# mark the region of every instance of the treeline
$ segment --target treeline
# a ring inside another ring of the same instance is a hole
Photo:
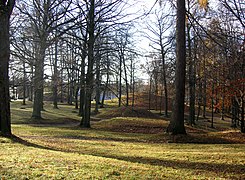
[[[23,105],[27,97],[33,101],[32,120],[37,121],[42,118],[43,102],[48,95],[52,99],[54,108],[58,108],[58,101],[66,101],[70,104],[74,103],[81,117],[81,127],[90,127],[91,100],[95,98],[95,113],[102,107],[107,93],[118,98],[118,105],[134,106],[134,94],[143,86],[137,74],[136,69],[144,69],[149,75],[149,110],[151,104],[164,104],[164,116],[169,116],[169,107],[172,107],[172,116],[168,131],[175,134],[185,133],[184,122],[184,115],[186,106],[189,112],[189,122],[192,126],[201,115],[205,118],[208,108],[212,109],[212,125],[214,111],[219,111],[223,119],[226,113],[231,113],[233,127],[239,125],[244,133],[244,96],[245,92],[244,53],[244,3],[240,1],[227,0],[213,1],[202,0],[170,1],[162,1],[146,12],[137,15],[137,1],[121,0],[91,0],[87,1],[55,0],[28,0],[18,1],[8,0],[0,2],[0,111],[0,130],[4,135],[11,134],[9,98],[10,100],[9,88],[14,99],[16,95],[16,86],[22,86]],[[134,35],[136,23],[143,25],[141,35],[149,39],[149,50],[148,54],[142,54],[136,49]],[[136,59],[140,55],[148,60],[145,66],[140,66]],[[164,102],[150,99],[152,94],[164,97]],[[125,102],[121,95],[125,95]],[[147,22],[142,23],[142,19]]]
[[[220,1],[210,6],[207,1],[187,1],[186,6],[186,41],[186,69],[185,96],[185,105],[183,108],[189,115],[188,123],[193,126],[200,117],[206,118],[207,108],[211,110],[211,127],[214,127],[213,122],[215,112],[220,114],[222,120],[226,115],[233,120],[231,122],[233,127],[241,126],[241,131],[245,133],[244,126],[245,77],[244,38],[244,12],[245,4],[239,1]],[[174,97],[174,85],[176,78],[176,59],[175,55],[176,37],[175,39],[176,30],[173,26],[175,15],[175,11],[163,11],[162,9],[154,11],[152,22],[148,23],[146,28],[148,31],[147,37],[152,43],[152,51],[148,56],[149,62],[146,71],[150,75],[149,86],[149,109],[154,108],[159,108],[159,97],[164,100],[164,115],[168,117],[168,110],[172,108],[173,104],[168,102],[172,102]],[[170,3],[166,2],[163,6],[171,7]],[[185,74],[178,74],[183,77]]]
[[[81,127],[90,127],[91,100],[95,98],[96,102],[94,113],[98,112],[99,106],[103,107],[106,92],[110,91],[113,96],[117,96],[119,100],[119,107],[122,103],[122,92],[125,92],[127,97],[126,105],[129,105],[129,92],[133,92],[135,81],[136,58],[138,55],[133,43],[133,25],[132,20],[136,18],[135,14],[127,13],[133,5],[126,1],[113,0],[107,1],[65,1],[38,0],[33,1],[18,1],[11,22],[11,44],[12,52],[10,68],[10,84],[14,90],[17,85],[22,86],[22,96],[24,105],[27,97],[33,101],[33,106],[32,119],[36,121],[42,118],[43,102],[48,93],[53,102],[54,108],[58,108],[58,101],[67,101],[69,105],[75,103],[76,108],[79,109],[79,114],[82,118],[81,123]],[[21,75],[16,78],[16,74]],[[13,92],[13,96],[17,93]]]

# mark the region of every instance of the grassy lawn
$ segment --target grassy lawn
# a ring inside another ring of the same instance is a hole
[[[167,143],[172,138],[163,132],[168,123],[167,121],[160,119],[155,119],[119,117],[110,119],[92,122],[92,129],[83,129],[78,127],[79,122],[79,118],[74,107],[63,105],[57,110],[53,110],[50,104],[45,105],[46,110],[43,114],[44,119],[42,124],[35,124],[30,121],[31,111],[30,106],[23,107],[16,102],[12,104],[12,130],[16,138],[10,139],[0,137],[0,179],[245,179],[245,144],[225,141],[222,143],[225,138],[232,131],[216,131],[208,132],[203,130],[199,132],[195,128],[188,127],[189,132],[188,136],[178,137],[182,143]],[[183,139],[194,140],[189,142],[197,142],[204,139],[220,139],[213,144],[203,143],[183,143]],[[244,138],[244,135],[239,135],[239,139]]]

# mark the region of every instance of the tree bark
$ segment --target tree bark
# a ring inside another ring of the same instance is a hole
[[[94,77],[93,73],[94,57],[94,49],[95,37],[94,33],[95,29],[95,1],[93,0],[90,1],[90,6],[88,18],[88,37],[89,35],[88,44],[88,64],[86,78],[86,86],[84,112],[82,119],[81,126],[86,128],[90,128],[90,124],[91,106],[91,99],[93,91],[93,85]]]
[[[10,16],[12,12],[15,2],[14,0],[13,0],[6,1],[1,1],[0,4],[0,133],[4,136],[11,136],[11,126],[10,105],[9,84],[9,78],[8,73],[9,69],[10,49],[10,42],[9,38],[10,36],[9,32],[10,20]]]
[[[244,98],[244,94],[241,98],[241,132],[244,133],[245,133],[245,124],[244,120],[245,121],[244,117],[245,111],[244,113],[245,104],[244,100],[245,102]]]
[[[98,57],[96,59],[96,92],[95,92],[96,94],[95,99],[96,97],[95,101],[96,101],[94,112],[95,113],[99,113],[99,109],[100,97],[100,61],[101,57],[99,54]]]
[[[55,45],[55,54],[53,66],[54,66],[53,82],[53,107],[54,109],[58,109],[58,39],[56,36]]]
[[[148,107],[149,112],[151,109],[151,98],[152,84],[152,77],[150,76],[149,82],[150,80],[149,85],[149,94],[148,92],[149,96]]]
[[[124,51],[122,48],[121,53],[123,64],[124,71],[125,83],[126,97],[126,106],[129,106],[129,88],[127,74],[127,69],[125,57]]]
[[[101,108],[105,107],[104,106],[105,95],[107,90],[108,90],[109,79],[110,73],[110,65],[109,56],[107,52],[106,57],[106,66],[107,64],[106,69],[106,85],[105,83],[102,99],[101,104]]]
[[[203,118],[206,118],[206,111],[207,97],[207,77],[206,72],[207,74],[206,69],[206,58],[204,54],[204,66],[203,64],[204,72],[204,78],[203,82],[204,80],[203,85],[203,115],[202,113]]]
[[[121,107],[122,95],[122,58],[120,54],[119,61],[120,61],[119,64],[119,86],[118,89],[119,87],[118,92],[118,107]]]
[[[24,74],[23,79],[23,100],[22,105],[26,105],[26,71],[25,67],[26,69],[25,64],[25,59],[23,62],[23,76]]]
[[[176,31],[177,29],[176,40],[176,63],[175,84],[175,91],[174,106],[173,108],[171,120],[169,126],[168,124],[167,132],[168,132],[174,135],[179,134],[186,134],[186,132],[184,124],[184,107],[185,89],[186,59],[186,43],[185,22],[186,16],[185,18],[186,13],[185,6],[185,0],[177,0],[177,24]]]
[[[36,55],[35,71],[34,74],[34,101],[33,106],[32,119],[37,119],[35,120],[42,119],[41,112],[43,109],[43,93],[44,79],[43,74],[44,76],[44,63],[46,46],[44,41],[43,41],[38,45]]]
[[[191,42],[190,31],[191,29],[190,25],[187,25],[188,37],[188,50],[189,68],[189,123],[192,127],[193,124],[195,124],[195,72],[194,63],[195,63],[192,55]]]
[[[164,48],[162,44],[161,45],[161,49],[162,63],[163,77],[164,93],[164,116],[167,117],[168,117],[168,97],[167,82],[166,68],[165,65],[166,65],[165,62],[165,57]]]
[[[44,110],[43,104],[43,100],[44,96],[43,97],[44,89],[44,64],[47,46],[48,36],[49,35],[48,28],[48,22],[50,17],[49,16],[50,0],[49,0],[44,3],[45,4],[41,4],[37,5],[40,7],[42,6],[43,10],[42,12],[38,11],[40,10],[37,6],[35,9],[36,16],[42,16],[41,21],[42,27],[41,25],[37,26],[34,27],[34,33],[36,37],[34,40],[35,45],[36,43],[35,52],[35,62],[34,67],[35,65],[34,80],[34,101],[33,106],[32,119],[37,120],[42,119],[41,112],[43,110]],[[39,13],[43,13],[42,15]],[[36,23],[38,22],[33,22]]]
[[[80,98],[79,115],[82,116],[83,116],[84,111],[85,95],[85,59],[87,55],[86,55],[87,39],[87,34],[85,37],[85,42],[83,42],[82,52],[81,59],[81,66],[80,83]],[[82,120],[80,125],[82,126]]]

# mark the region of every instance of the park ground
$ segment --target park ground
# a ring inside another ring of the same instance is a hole
[[[230,119],[221,120],[217,117],[214,124],[215,128],[210,128],[210,119],[200,119],[194,127],[186,125],[187,135],[171,136],[165,133],[166,128],[169,122],[169,119],[157,116],[157,112],[150,113],[140,109],[133,109],[129,107],[116,108],[111,104],[101,110],[101,113],[92,117],[91,125],[91,129],[84,129],[79,127],[80,117],[77,116],[78,112],[72,105],[60,104],[58,109],[53,109],[51,103],[45,103],[43,114],[43,120],[38,122],[34,122],[30,120],[32,110],[30,101],[25,107],[19,102],[11,102],[12,120],[12,131],[14,136],[11,139],[0,137],[0,179],[96,179],[233,179],[245,179],[245,135],[239,132],[239,130],[230,128]]]

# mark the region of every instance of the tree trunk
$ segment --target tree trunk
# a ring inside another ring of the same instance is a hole
[[[135,64],[133,62],[133,56],[131,56],[130,61],[130,92],[132,95],[132,99],[131,106],[134,107],[135,93],[135,78],[134,80],[135,72]]]
[[[168,124],[167,132],[168,132],[174,135],[179,134],[186,134],[186,132],[184,124],[184,108],[185,88],[186,58],[186,47],[185,26],[186,15],[185,10],[185,0],[177,0],[177,15],[176,40],[176,64],[175,85],[175,94],[174,105],[171,120],[169,126]]]
[[[26,74],[25,63],[25,59],[23,62],[23,76],[24,74],[23,79],[23,100],[22,105],[26,105]]]
[[[119,59],[120,57],[119,62],[120,60],[119,65],[119,86],[118,89],[119,87],[118,94],[118,106],[121,107],[122,93],[122,58],[120,54],[120,56]]]
[[[100,61],[101,57],[99,54],[98,57],[96,60],[96,94],[95,98],[97,99],[95,99],[96,103],[95,106],[94,113],[98,113],[99,112],[100,96]]]
[[[104,108],[104,104],[106,92],[108,88],[108,84],[109,80],[106,80],[106,84],[105,84],[102,97],[101,102],[100,108]]]
[[[82,52],[81,59],[81,66],[80,83],[80,98],[79,115],[82,116],[83,116],[84,110],[85,94],[85,60],[86,56],[87,38],[87,34],[85,37],[85,42],[83,42]],[[81,124],[80,124],[81,126],[83,125]]]
[[[63,54],[61,50],[61,60],[60,65],[61,63],[60,67],[61,65],[60,79],[61,77],[60,82],[60,102],[63,103],[64,101],[64,94],[63,96],[64,91],[64,87],[63,82],[64,82],[63,78],[64,70],[64,63],[65,59]]]
[[[79,103],[80,101],[79,106],[79,116],[83,116],[84,110],[85,95],[85,87],[84,89],[85,85],[84,76],[82,79],[81,77],[80,86],[80,96]]]
[[[33,106],[32,119],[42,119],[41,112],[43,109],[43,95],[44,79],[43,74],[44,76],[44,63],[46,46],[44,41],[42,41],[38,46],[36,52],[36,59],[34,77],[34,101]]]
[[[68,75],[68,85],[67,89],[68,91],[67,100],[67,104],[72,105],[73,101],[73,83],[72,72],[69,72],[69,70],[67,67]]]
[[[193,124],[195,124],[195,77],[194,60],[192,56],[191,44],[190,29],[191,28],[190,25],[187,25],[188,37],[188,49],[189,67],[189,123],[192,127]]]
[[[0,133],[5,136],[7,136],[11,135],[11,127],[10,110],[10,106],[9,87],[9,83],[8,70],[10,54],[9,43],[9,20],[8,16],[5,15],[0,13]]]
[[[5,1],[1,1],[0,4],[0,134],[4,135],[5,136],[11,136],[11,125],[10,106],[9,85],[9,75],[8,77],[9,65],[10,54],[9,27],[10,23],[9,21],[15,1],[9,0],[6,5]]]
[[[133,70],[132,80],[132,107],[134,107],[135,99],[135,85],[134,72],[135,67],[134,66],[132,72]]]
[[[154,97],[155,103],[155,110],[158,111],[158,77],[157,76],[154,78],[155,82],[155,88],[154,95],[155,99]]]
[[[125,86],[126,90],[126,106],[129,106],[129,88],[127,74],[127,69],[125,60],[124,53],[122,53],[123,64],[124,68],[125,83],[126,88]]]
[[[34,86],[34,71],[33,67],[34,69],[33,64],[31,64],[31,80],[30,84],[31,82],[30,86],[30,90],[29,101],[33,101]]]
[[[232,117],[231,115],[232,119],[230,120],[232,120],[231,125],[231,127],[236,128],[237,126],[237,104],[235,103],[237,103],[234,96],[233,98],[232,96],[231,103],[232,109],[231,107],[232,113]]]
[[[244,94],[241,98],[241,132],[244,133],[245,133],[245,126],[244,122],[245,124],[244,120],[245,122],[244,116],[244,112],[245,114],[244,110],[245,106],[245,101],[244,103],[245,99],[244,101]]]
[[[212,93],[211,106],[212,110],[211,111],[211,128],[214,128],[214,124],[213,126],[214,122],[214,82],[212,82]]]
[[[150,83],[149,87],[150,85],[149,90],[149,95],[148,108],[149,112],[151,109],[151,98],[152,84],[152,77],[150,76],[149,82],[150,80],[149,84]]]
[[[200,120],[199,119],[201,109],[201,105],[202,93],[202,85],[200,80],[199,80],[198,95],[198,105],[197,116],[196,121]],[[200,78],[200,75],[197,76]]]
[[[163,77],[164,93],[164,116],[167,117],[168,117],[168,97],[167,82],[165,62],[165,57],[164,48],[162,44],[161,43],[161,48],[162,62]]]
[[[204,75],[203,90],[203,115],[202,113],[203,118],[206,118],[206,111],[207,97],[207,81],[206,68],[206,64],[205,60],[206,62],[205,58],[206,58],[204,55],[204,67],[203,65],[204,71]]]
[[[91,106],[91,100],[93,89],[93,85],[94,77],[93,73],[94,57],[94,49],[95,37],[94,33],[95,29],[95,14],[94,16],[95,10],[95,2],[96,1],[92,0],[90,2],[90,8],[88,18],[88,37],[89,35],[88,44],[88,64],[86,78],[86,84],[85,101],[84,112],[81,124],[81,126],[86,128],[90,128],[90,124]]]
[[[79,86],[77,85],[81,84],[79,82],[76,86],[75,91],[75,109],[79,109],[78,100]]]
[[[110,63],[108,53],[107,54],[106,59],[107,67],[106,80],[106,84],[105,84],[102,98],[101,104],[101,108],[105,107],[104,106],[104,101],[106,92],[108,88],[109,81],[110,69]]]
[[[58,60],[58,40],[56,36],[55,45],[55,54],[53,66],[54,66],[53,82],[53,107],[54,109],[58,109],[58,66],[57,68]]]

